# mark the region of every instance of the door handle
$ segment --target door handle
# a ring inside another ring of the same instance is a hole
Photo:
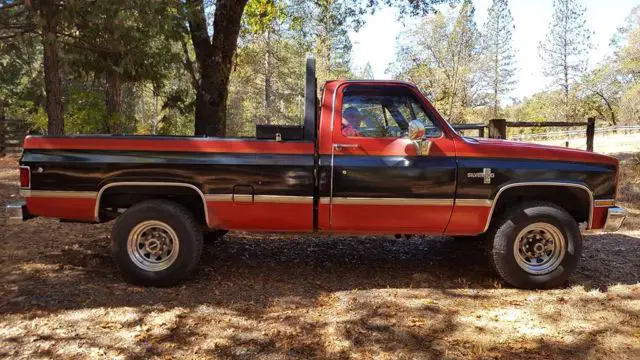
[[[339,151],[349,148],[353,149],[360,148],[360,145],[356,144],[333,144],[334,148]]]

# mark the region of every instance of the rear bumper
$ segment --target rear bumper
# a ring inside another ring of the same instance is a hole
[[[608,232],[614,232],[619,230],[627,215],[627,211],[625,209],[615,206],[608,208],[607,215],[604,227],[603,226],[603,231]]]
[[[7,204],[6,206],[7,220],[7,224],[17,224],[29,219],[33,217],[33,216],[29,214],[25,201],[18,201],[20,202],[15,202]]]

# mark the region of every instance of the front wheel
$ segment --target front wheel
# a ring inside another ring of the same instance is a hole
[[[202,250],[202,235],[200,227],[190,212],[179,204],[165,200],[149,200],[133,206],[119,217],[112,230],[112,253],[115,261],[127,281],[135,284],[153,286],[170,286],[182,280],[192,271],[199,260]]]
[[[491,257],[493,265],[498,273],[507,283],[520,288],[549,288],[558,286],[565,282],[578,265],[582,250],[582,239],[577,222],[563,209],[553,204],[544,202],[529,202],[508,210],[502,220],[494,229],[491,245]]]

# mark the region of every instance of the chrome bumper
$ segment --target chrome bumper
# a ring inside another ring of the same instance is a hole
[[[7,204],[6,206],[7,224],[17,224],[29,219],[31,217],[28,212],[26,206],[26,202],[22,201]]]
[[[609,232],[614,232],[619,230],[627,215],[627,211],[625,209],[616,206],[608,208],[608,210],[605,224],[602,231]]]

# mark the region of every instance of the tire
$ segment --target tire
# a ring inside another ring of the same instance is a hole
[[[201,256],[203,243],[201,227],[188,210],[179,204],[165,200],[150,200],[134,205],[118,218],[112,230],[112,253],[115,263],[122,273],[126,281],[138,285],[163,287],[173,285],[184,279],[193,271]]]
[[[515,287],[529,289],[542,289],[556,287],[564,284],[570,275],[578,265],[582,250],[582,239],[578,225],[574,218],[563,209],[551,203],[543,202],[528,202],[507,210],[501,221],[497,222],[489,237],[490,255],[493,267],[506,282]]]

